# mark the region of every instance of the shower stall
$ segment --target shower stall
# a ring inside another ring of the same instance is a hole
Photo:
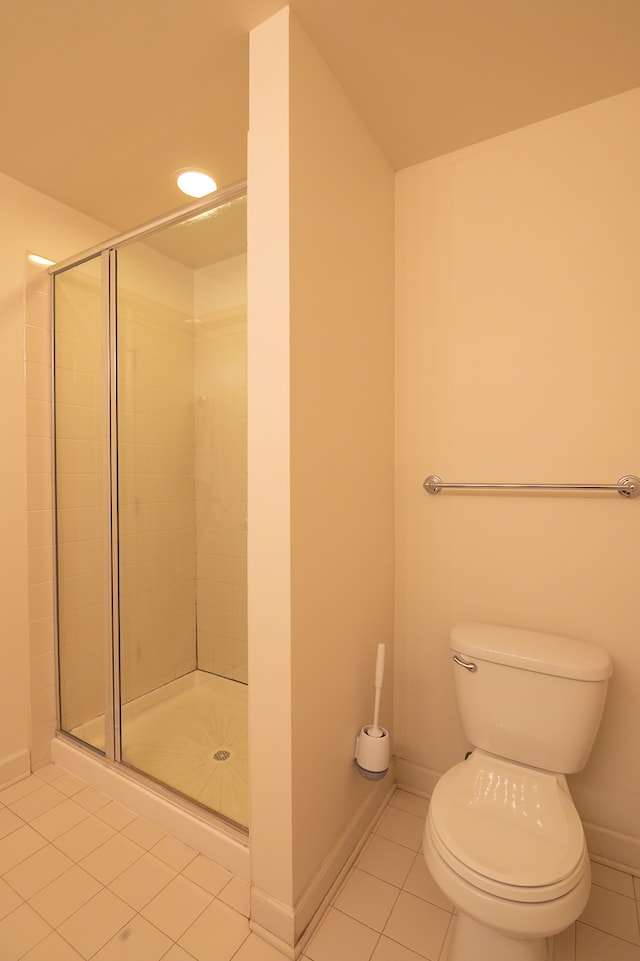
[[[145,783],[151,782],[245,830],[248,826],[247,706],[246,187],[242,182],[52,267],[53,299],[55,508],[58,727],[62,736],[122,767]]]

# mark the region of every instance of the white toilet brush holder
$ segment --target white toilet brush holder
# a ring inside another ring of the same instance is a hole
[[[385,644],[379,644],[376,663],[374,717],[372,724],[363,726],[356,740],[355,747],[355,762],[359,772],[363,777],[369,780],[380,780],[385,776],[389,767],[390,757],[390,737],[388,731],[378,725],[379,705],[384,673]]]
[[[379,780],[385,777],[388,770],[390,758],[390,738],[387,730],[379,727],[380,735],[371,735],[372,726],[367,725],[362,728],[356,740],[355,761],[360,774],[368,780]]]

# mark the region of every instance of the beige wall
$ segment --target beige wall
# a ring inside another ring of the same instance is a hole
[[[248,181],[251,185],[247,209],[248,255],[247,277],[248,379],[251,389],[248,393],[248,564],[249,710],[251,873],[251,924],[261,926],[286,944],[294,940],[293,883],[291,681],[291,605],[289,385],[289,61],[288,10],[284,9],[250,33],[250,120],[248,144]]]
[[[518,625],[595,641],[612,653],[614,672],[600,735],[586,770],[570,782],[581,816],[598,827],[588,832],[591,849],[640,868],[639,824],[640,760],[632,739],[640,726],[640,594],[635,573],[640,532],[640,503],[616,495],[580,496],[426,495],[420,484],[432,472],[450,481],[616,482],[624,473],[640,473],[640,438],[635,420],[640,340],[640,288],[638,284],[638,224],[640,220],[640,91],[634,91],[398,173],[397,180],[396,452],[397,580],[396,747],[400,780],[429,790],[438,775],[463,757],[466,746],[456,715],[447,642],[449,627],[463,618]]]
[[[389,663],[381,721],[392,728],[391,704],[393,651],[393,173],[327,66],[294,17],[290,39],[290,266],[292,658],[292,694],[294,833],[294,896],[300,897],[358,806],[376,790],[356,773],[351,752],[354,733],[372,717],[375,658],[379,642],[388,644]]]
[[[253,920],[290,943],[298,937],[348,857],[391,782],[368,783],[357,775],[352,757],[355,737],[362,724],[371,720],[375,655],[378,642],[387,642],[392,663],[392,578],[393,177],[390,169],[329,70],[297,22],[285,9],[252,34],[249,194],[249,585],[251,723]],[[390,670],[381,720],[392,728]],[[274,905],[291,927],[272,925]]]

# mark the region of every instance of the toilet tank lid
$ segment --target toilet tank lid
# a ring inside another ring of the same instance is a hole
[[[587,681],[602,681],[611,676],[612,666],[609,654],[598,646],[592,643],[515,627],[480,623],[464,622],[453,626],[450,636],[450,648],[461,655],[534,672]]]

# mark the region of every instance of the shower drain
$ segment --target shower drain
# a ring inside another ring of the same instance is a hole
[[[210,755],[210,759],[219,762],[223,762],[228,760],[231,756],[231,751],[224,749],[219,749]]]

